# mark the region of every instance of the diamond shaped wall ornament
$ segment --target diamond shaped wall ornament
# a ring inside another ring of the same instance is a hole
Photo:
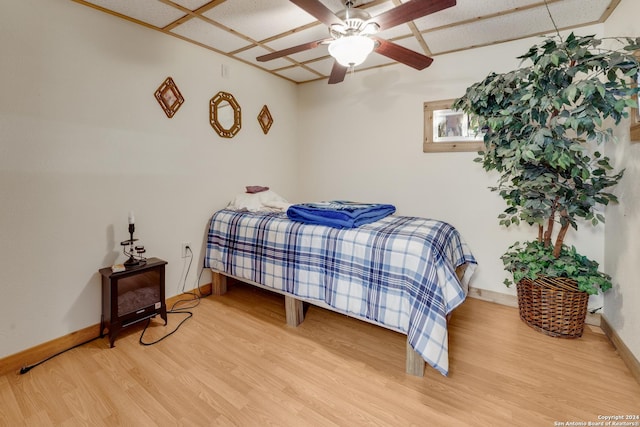
[[[183,103],[184,99],[171,77],[168,77],[158,88],[155,93],[155,97],[158,101],[168,118],[172,118]]]
[[[273,123],[273,119],[267,106],[268,105],[264,105],[257,118],[260,125],[265,135],[266,134],[268,133],[270,128]]]

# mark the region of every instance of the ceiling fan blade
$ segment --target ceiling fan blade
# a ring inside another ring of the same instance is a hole
[[[335,15],[335,14],[322,3],[318,0],[289,0],[293,3],[314,17],[319,21],[328,26],[335,24],[344,24],[342,20]]]
[[[344,66],[343,66],[336,61],[334,61],[334,63],[328,82],[330,84],[334,84],[339,83],[343,81],[346,75],[348,68]]]
[[[433,61],[433,59],[427,56],[421,54],[389,41],[378,38],[373,38],[377,41],[377,46],[374,50],[378,53],[389,58],[419,70],[421,70],[429,66]]]
[[[325,42],[332,40],[331,38],[328,38],[303,44],[267,54],[260,56],[256,58],[257,61],[264,62],[279,58],[314,48]]]
[[[377,23],[380,27],[380,31],[414,20],[456,5],[456,0],[411,0],[372,18],[370,21]]]

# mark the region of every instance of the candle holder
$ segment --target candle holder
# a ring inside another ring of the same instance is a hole
[[[130,239],[121,242],[121,246],[123,246],[123,251],[124,255],[130,257],[124,263],[125,268],[130,267],[141,265],[146,263],[146,259],[143,255],[146,251],[143,245],[135,246],[134,247],[134,243],[139,239],[134,239],[133,235],[135,230],[135,223],[129,223],[128,230],[130,235]],[[127,245],[129,249],[127,252]]]

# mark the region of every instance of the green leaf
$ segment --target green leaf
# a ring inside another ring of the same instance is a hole
[[[579,92],[577,86],[572,84],[566,89],[568,101],[574,102]]]

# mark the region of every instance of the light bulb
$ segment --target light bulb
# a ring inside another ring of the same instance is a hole
[[[338,63],[346,67],[354,67],[361,64],[373,50],[375,45],[374,41],[369,37],[358,35],[352,35],[339,38],[331,42],[328,49],[331,56],[335,58]]]

